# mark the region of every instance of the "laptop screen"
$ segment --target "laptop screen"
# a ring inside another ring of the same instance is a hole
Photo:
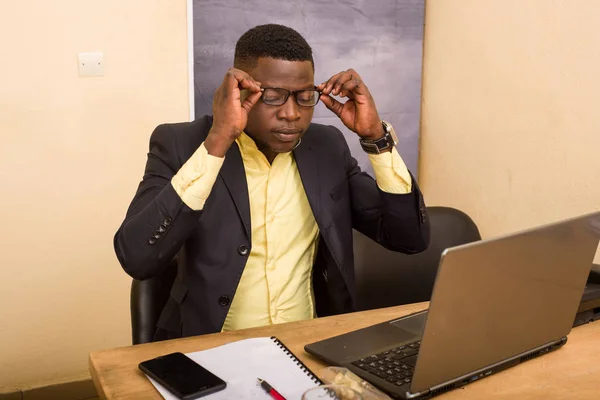
[[[432,297],[426,326],[411,388],[412,392],[422,391],[516,356],[564,337],[571,329],[600,238],[600,212],[560,222],[502,237],[473,243],[449,249],[443,254]]]

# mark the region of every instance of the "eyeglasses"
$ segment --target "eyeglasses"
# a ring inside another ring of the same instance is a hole
[[[286,103],[290,95],[293,94],[297,104],[303,107],[313,107],[318,103],[320,96],[320,92],[314,88],[315,89],[291,91],[281,88],[260,88],[263,93],[261,99],[265,104],[273,106],[280,106]]]

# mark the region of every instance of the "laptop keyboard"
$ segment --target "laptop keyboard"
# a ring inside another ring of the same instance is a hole
[[[413,372],[421,342],[419,341],[413,343],[401,346],[370,356],[361,359],[351,364],[397,386],[402,386],[408,384],[412,381]]]

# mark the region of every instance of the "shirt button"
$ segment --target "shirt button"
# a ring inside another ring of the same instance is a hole
[[[153,235],[153,238],[158,240],[159,238],[160,240],[161,235],[157,230]]]
[[[154,237],[150,237],[152,238],[149,238],[148,242],[151,246],[152,245],[156,243],[156,239]]]
[[[248,254],[249,250],[247,246],[245,245],[240,245],[238,248],[238,253],[243,256],[246,256]]]
[[[219,300],[219,304],[224,307],[229,305],[231,300],[230,299],[228,296],[220,296],[218,302]]]
[[[164,225],[160,225],[158,228],[157,232],[162,233],[166,232],[166,226]]]
[[[170,217],[166,217],[163,222],[163,225],[168,226],[171,224],[172,220]]]

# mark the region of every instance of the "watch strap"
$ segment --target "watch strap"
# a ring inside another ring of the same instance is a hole
[[[379,154],[389,150],[395,146],[394,140],[390,132],[391,126],[383,120],[382,125],[384,130],[384,134],[381,138],[374,140],[360,139],[360,144],[364,151],[370,154]]]

